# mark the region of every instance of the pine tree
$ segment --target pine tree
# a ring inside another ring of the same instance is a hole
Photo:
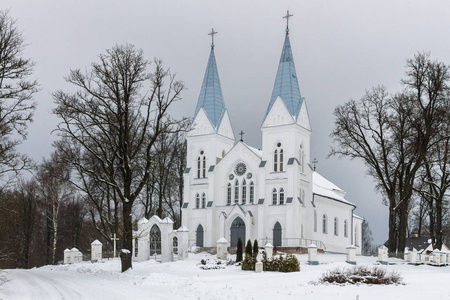
[[[259,246],[257,240],[255,239],[253,246],[253,255],[256,257],[258,255],[259,251]]]
[[[236,262],[241,262],[243,258],[243,246],[241,238],[238,238],[237,247],[236,258]]]
[[[252,251],[252,244],[250,239],[249,239],[246,245],[245,251],[245,255],[246,259],[247,257],[251,258],[253,254]]]

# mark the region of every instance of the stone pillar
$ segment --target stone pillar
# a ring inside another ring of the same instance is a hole
[[[102,244],[100,241],[96,240],[91,243],[91,261],[97,261],[102,259]]]
[[[441,255],[440,264],[444,266],[446,265],[447,257],[447,256],[446,252],[441,251]]]
[[[70,264],[71,262],[71,251],[69,249],[65,249],[64,252],[64,264]]]
[[[70,251],[70,257],[71,263],[80,262],[82,261],[82,253],[76,248],[72,248]]]
[[[388,248],[383,245],[379,248],[378,249],[378,262],[379,262],[384,265],[386,265],[388,264],[387,260],[388,256]]]
[[[267,259],[268,259],[272,258],[273,254],[273,245],[269,243],[268,243],[263,247],[265,247],[266,255]]]
[[[189,231],[185,226],[181,226],[177,231],[178,245],[178,259],[180,260],[184,260],[188,258],[188,249],[189,245],[188,244],[188,237]]]
[[[255,272],[258,273],[262,272],[263,270],[263,263],[261,262],[262,258],[262,256],[259,252],[256,258],[257,261],[255,265]]]
[[[316,245],[315,244],[311,244],[307,247],[308,249],[308,263],[311,265],[317,265],[319,264],[317,260],[317,249],[318,249]]]
[[[352,245],[351,245],[346,248],[347,252],[347,259],[346,261],[347,263],[356,265],[356,247]]]
[[[169,262],[172,260],[170,260],[172,256],[172,245],[173,241],[169,238],[169,234],[173,229],[173,222],[170,218],[166,217],[165,219],[161,221],[162,222],[156,225],[158,225],[160,230],[161,230],[161,262]]]
[[[450,252],[449,250],[446,254],[447,260],[447,265],[450,265]]]
[[[216,242],[217,244],[217,258],[219,259],[226,260],[227,258],[227,249],[229,244],[227,240],[223,237]]]
[[[417,263],[417,251],[414,247],[409,253],[409,257],[408,257],[410,265],[411,264],[416,265]]]

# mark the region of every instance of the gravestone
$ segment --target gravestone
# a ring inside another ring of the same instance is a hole
[[[91,243],[91,261],[98,261],[102,259],[102,244],[100,241],[96,240]]]
[[[267,259],[268,259],[272,258],[273,254],[273,245],[269,243],[268,242],[265,246],[266,255]]]
[[[69,249],[65,249],[64,252],[64,264],[70,264],[71,262],[71,251]]]
[[[378,262],[379,262],[384,265],[386,265],[389,263],[387,262],[388,256],[388,248],[384,245],[379,248],[378,249]]]
[[[70,259],[71,263],[73,263],[82,262],[83,258],[82,253],[76,248],[72,248],[70,251]]]
[[[352,245],[351,245],[346,248],[347,252],[347,259],[346,261],[347,263],[356,265],[356,247]]]
[[[227,258],[227,249],[229,244],[227,240],[223,237],[216,242],[217,244],[217,258],[219,259],[226,260]]]
[[[308,248],[308,263],[311,265],[317,265],[319,264],[317,260],[317,251],[318,247],[314,244],[310,244],[307,248]]]

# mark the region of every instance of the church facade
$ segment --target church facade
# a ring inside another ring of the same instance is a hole
[[[236,141],[220,85],[213,43],[197,104],[192,125],[187,135],[187,166],[184,173],[184,202],[182,208],[182,225],[189,229],[189,242],[200,247],[216,247],[216,241],[223,237],[234,247],[240,237],[245,245],[248,239],[258,241],[261,246],[267,243],[284,247],[308,246],[312,243],[327,251],[344,252],[348,245],[357,246],[357,253],[361,253],[361,229],[362,219],[354,214],[356,206],[345,199],[345,192],[313,170],[310,165],[310,144],[311,128],[305,99],[301,96],[290,43],[289,28],[286,33],[273,91],[261,126],[262,136],[262,150],[251,147],[240,140]]]

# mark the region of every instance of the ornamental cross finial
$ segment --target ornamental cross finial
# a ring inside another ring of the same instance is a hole
[[[219,32],[215,32],[213,28],[212,28],[211,32],[207,35],[211,35],[212,38],[212,42],[211,47],[214,48],[214,35],[218,33]]]
[[[289,18],[293,16],[293,14],[289,14],[289,10],[287,10],[287,14],[284,16],[282,17],[286,19],[287,23],[287,25],[286,29],[288,32],[289,28]]]
[[[316,166],[319,161],[315,158],[314,158],[312,162],[313,164],[313,170],[316,171]]]
[[[241,129],[241,132],[239,133],[241,136],[241,137],[240,141],[243,142],[243,135],[245,134]]]

